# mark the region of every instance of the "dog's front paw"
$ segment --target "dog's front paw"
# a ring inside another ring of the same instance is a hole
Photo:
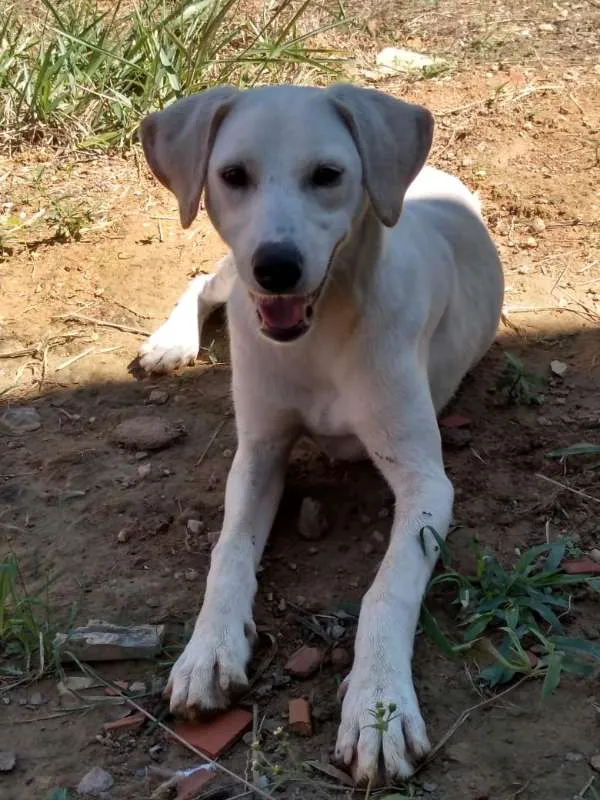
[[[362,658],[358,653],[351,672],[340,688],[343,701],[341,720],[336,745],[336,759],[344,766],[351,769],[355,781],[360,784],[377,778],[381,753],[387,779],[408,778],[414,771],[414,764],[425,756],[430,748],[425,725],[421,715],[409,667],[396,667],[380,654],[378,661],[373,657]]]
[[[173,667],[164,693],[170,697],[170,708],[173,713],[187,715],[195,709],[202,710],[222,709],[228,706],[233,694],[247,687],[246,665],[250,659],[252,644],[256,635],[254,623],[241,620],[203,620],[199,619],[191,639]]]
[[[169,320],[151,335],[141,346],[138,353],[138,365],[145,374],[156,374],[167,373],[194,363],[198,355],[199,349],[199,335],[196,323],[193,327],[177,323],[173,320]]]

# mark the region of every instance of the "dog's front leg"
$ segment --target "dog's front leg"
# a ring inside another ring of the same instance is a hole
[[[231,293],[236,274],[236,266],[232,255],[228,254],[217,263],[215,273],[198,275],[191,280],[167,319],[140,347],[138,355],[139,367],[147,374],[167,373],[194,362],[198,356],[203,325],[214,309],[227,302]]]
[[[247,685],[246,667],[250,657],[255,631],[252,615],[252,606],[257,584],[256,573],[276,512],[283,488],[286,466],[291,444],[288,440],[241,440],[228,477],[225,498],[225,512],[222,532],[212,555],[203,604],[190,641],[172,669],[166,692],[171,696],[171,711],[182,713],[191,708],[210,709],[226,707],[233,692]]]
[[[387,374],[386,381],[373,380],[375,395],[366,386],[356,396],[369,399],[366,405],[369,415],[357,424],[357,432],[394,492],[396,505],[389,546],[372,585],[363,598],[355,646],[355,657],[351,672],[340,689],[344,698],[336,751],[337,759],[351,768],[358,783],[376,776],[381,752],[388,778],[405,777],[412,773],[414,761],[423,757],[430,747],[413,684],[411,664],[414,638],[423,596],[438,555],[438,547],[430,528],[445,538],[450,523],[454,489],[444,472],[438,426],[424,371],[408,366],[397,373],[402,379],[402,386]],[[384,723],[376,727],[374,713],[383,707]]]

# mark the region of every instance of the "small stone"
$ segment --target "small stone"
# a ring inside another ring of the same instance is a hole
[[[536,239],[532,236],[529,236],[525,241],[525,246],[532,249],[537,247],[538,244]]]
[[[150,461],[140,465],[137,469],[138,474],[140,478],[145,478],[149,476],[151,471],[151,465]]]
[[[158,389],[153,389],[150,393],[148,397],[148,403],[158,405],[163,405],[169,400],[169,395],[166,391]]]
[[[425,783],[421,785],[424,792],[429,794],[435,792],[437,789],[437,784],[435,783]]]
[[[469,167],[473,165],[473,159],[469,156],[464,156],[460,164],[464,167]]]
[[[331,628],[331,635],[333,639],[337,641],[342,638],[345,634],[346,630],[343,626],[338,623],[334,623]]]
[[[546,230],[546,225],[544,221],[539,217],[535,217],[532,222],[531,227],[532,232],[540,234]]]
[[[35,691],[28,699],[28,704],[34,706],[40,706],[44,703],[44,699],[41,693]]]
[[[556,30],[556,26],[551,23],[541,23],[537,26],[541,32],[555,32]]]
[[[557,360],[552,360],[550,363],[550,367],[551,371],[555,376],[562,377],[566,374],[568,368],[567,364],[561,361]]]
[[[227,448],[223,450],[223,457],[229,459],[233,457],[233,452],[231,449]]]
[[[185,427],[181,424],[174,423],[167,418],[156,415],[146,415],[132,418],[121,423],[114,428],[110,435],[111,441],[124,447],[134,450],[142,450],[146,451],[162,449],[176,442],[186,435]]]
[[[402,48],[386,47],[377,54],[376,61],[377,65],[383,74],[390,75],[394,75],[400,73],[422,73],[428,69],[439,69],[445,67],[447,62],[440,58],[427,55]]]
[[[370,555],[374,552],[374,548],[375,549],[373,544],[369,542],[365,542],[362,547],[362,550],[365,555]]]
[[[288,660],[285,666],[285,670],[295,677],[302,678],[308,678],[315,674],[321,666],[323,656],[319,648],[306,646],[303,646],[292,655]]]
[[[10,705],[11,701],[11,698],[7,695],[3,695],[1,699],[2,704],[6,705]]]
[[[576,752],[570,752],[565,754],[565,760],[571,762],[576,763],[584,760],[584,755],[580,753]]]
[[[62,651],[60,656],[66,661],[71,659],[63,650],[68,650],[81,660],[93,662],[97,661],[151,659],[158,655],[162,648],[165,630],[164,625],[147,625],[124,627],[105,622],[95,621],[83,627],[75,628],[70,634],[58,633],[54,640],[54,646]]]
[[[146,684],[142,681],[133,681],[129,686],[129,692],[133,694],[146,694]]]
[[[146,599],[146,605],[150,608],[152,609],[156,609],[160,607],[160,600],[155,597],[151,597]]]
[[[6,773],[10,772],[15,768],[16,762],[16,756],[14,752],[8,751],[0,751],[0,773]]]
[[[590,758],[589,762],[591,766],[596,772],[600,772],[600,754],[596,754],[591,757]]]
[[[309,497],[303,499],[301,506],[298,525],[298,531],[301,538],[311,541],[320,539],[326,532],[328,524],[323,512],[321,504],[317,501]]]
[[[285,612],[287,609],[287,604],[284,598],[281,598],[278,603],[278,610],[281,612]]]
[[[198,571],[194,569],[190,568],[190,569],[185,570],[184,575],[186,581],[192,582],[197,580],[199,575]]]
[[[188,519],[186,526],[187,530],[192,534],[196,535],[200,533],[204,530],[205,526],[204,522],[200,520],[196,519]]]
[[[150,758],[154,761],[158,761],[163,749],[162,745],[159,743],[150,747],[148,751]]]
[[[42,423],[39,413],[35,408],[26,406],[20,407],[13,407],[5,409],[0,416],[0,424],[4,426],[7,431],[12,434],[18,435],[32,432],[39,429]]]
[[[519,274],[528,274],[530,271],[530,267],[527,265],[522,265],[517,270]]]
[[[589,555],[592,560],[597,563],[600,563],[600,549],[596,548],[595,548],[590,551]]]
[[[381,545],[385,543],[385,537],[383,533],[377,530],[375,530],[372,534],[372,538],[376,544]]]
[[[87,796],[99,797],[109,790],[110,790],[114,783],[112,776],[100,767],[94,767],[81,780],[77,788],[77,792],[82,795]]]
[[[118,532],[117,537],[117,541],[120,543],[126,543],[129,539],[130,533],[128,527],[124,527]]]
[[[350,655],[346,649],[339,647],[335,647],[331,652],[331,663],[335,670],[343,670],[350,666],[351,660]]]

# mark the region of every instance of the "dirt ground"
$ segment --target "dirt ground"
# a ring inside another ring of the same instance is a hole
[[[224,249],[203,212],[189,232],[180,230],[174,200],[151,178],[137,150],[124,157],[67,153],[31,148],[0,160],[0,200],[29,215],[43,207],[59,208],[63,223],[80,230],[80,241],[60,241],[54,224],[26,235],[0,263],[0,405],[35,407],[42,427],[20,436],[0,432],[0,553],[16,552],[30,587],[41,587],[49,573],[59,576],[48,595],[59,615],[76,602],[79,622],[95,617],[121,623],[166,622],[176,638],[198,610],[210,557],[207,532],[220,530],[225,480],[235,446],[225,324],[217,315],[205,340],[207,355],[196,367],[161,380],[138,382],[126,370],[144,336],[161,322],[195,270],[210,270]],[[445,444],[447,470],[456,488],[455,518],[464,526],[450,542],[459,566],[468,566],[468,543],[473,538],[510,564],[517,550],[563,535],[584,551],[600,546],[598,473],[585,458],[562,465],[546,455],[551,448],[600,439],[600,7],[597,2],[531,4],[444,2],[409,6],[389,2],[350,43],[360,42],[356,79],[429,106],[438,119],[432,162],[456,174],[479,193],[506,272],[506,314],[495,346],[460,391],[451,410],[471,418],[470,437]],[[339,676],[329,664],[312,680],[285,682],[283,663],[300,643],[318,641],[305,624],[308,614],[359,601],[373,577],[384,549],[374,531],[388,535],[393,497],[370,465],[334,466],[307,448],[294,456],[284,501],[260,574],[256,619],[277,649],[249,699],[272,725],[284,724],[289,697],[308,696],[315,712],[315,734],[307,740],[291,739],[292,760],[329,759],[339,714],[335,695]],[[593,775],[587,759],[600,750],[597,681],[565,680],[554,697],[540,708],[538,684],[529,683],[471,716],[412,785],[411,791],[439,800],[561,800],[577,796]],[[171,769],[198,761],[154,728],[110,738],[98,736],[115,709],[106,703],[80,714],[65,711],[54,680],[12,690],[0,714],[0,747],[17,753],[17,769],[0,779],[0,793],[5,800],[39,798],[55,787],[74,787],[91,766],[104,766],[116,778],[112,798],[148,798],[157,782],[141,778],[152,744],[164,744],[156,759]],[[477,665],[451,662],[418,636],[414,667],[418,692],[433,743],[440,739],[461,714],[481,700],[473,681]],[[554,358],[568,364],[564,378],[550,378],[542,407],[500,406],[495,386],[503,365],[502,349],[509,349],[547,377]],[[110,431],[124,419],[156,412],[186,427],[187,438],[143,459],[110,443]],[[375,84],[375,52],[389,43],[448,56],[452,69],[428,80],[381,79]],[[305,495],[321,500],[332,524],[326,537],[310,548],[297,534],[298,506]],[[130,661],[99,670],[106,677],[148,681],[166,674],[165,665]],[[352,795],[325,788],[332,780],[315,773],[280,795],[288,799]],[[600,610],[587,601],[571,628],[600,639]],[[247,768],[249,748],[241,742],[223,762],[242,774]],[[190,518],[202,520],[205,531],[191,535],[185,525]],[[159,408],[148,401],[157,387],[169,396]],[[43,705],[31,706],[31,693],[42,692]],[[160,711],[160,701],[149,697],[147,708]],[[341,643],[351,649],[350,625]],[[540,474],[592,497],[573,493]],[[434,608],[443,616],[443,597]]]

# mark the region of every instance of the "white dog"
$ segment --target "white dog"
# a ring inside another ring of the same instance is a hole
[[[368,454],[394,491],[395,511],[389,546],[373,583],[362,600],[352,669],[345,680],[336,754],[360,782],[374,776],[381,756],[389,777],[408,776],[430,747],[412,681],[412,650],[421,601],[438,554],[431,528],[445,538],[451,517],[454,490],[444,471],[436,416],[494,340],[503,297],[502,269],[475,198],[458,179],[424,165],[431,145],[434,121],[427,110],[372,90],[338,84],[328,89],[281,86],[240,92],[225,86],[182,100],[142,121],[141,138],[150,169],[178,198],[182,226],[188,227],[196,217],[203,188],[209,217],[231,251],[213,275],[194,279],[165,324],[140,348],[140,366],[148,372],[165,372],[192,361],[198,355],[202,322],[217,305],[227,303],[230,334],[238,447],[227,482],[223,530],[214,550],[203,603],[191,639],[172,670],[168,686],[173,712],[226,707],[232,692],[244,686],[254,632],[252,605],[257,586],[256,573],[282,493],[288,456],[298,436],[309,434],[335,458]],[[376,703],[395,704],[397,710],[383,737],[372,725]]]

